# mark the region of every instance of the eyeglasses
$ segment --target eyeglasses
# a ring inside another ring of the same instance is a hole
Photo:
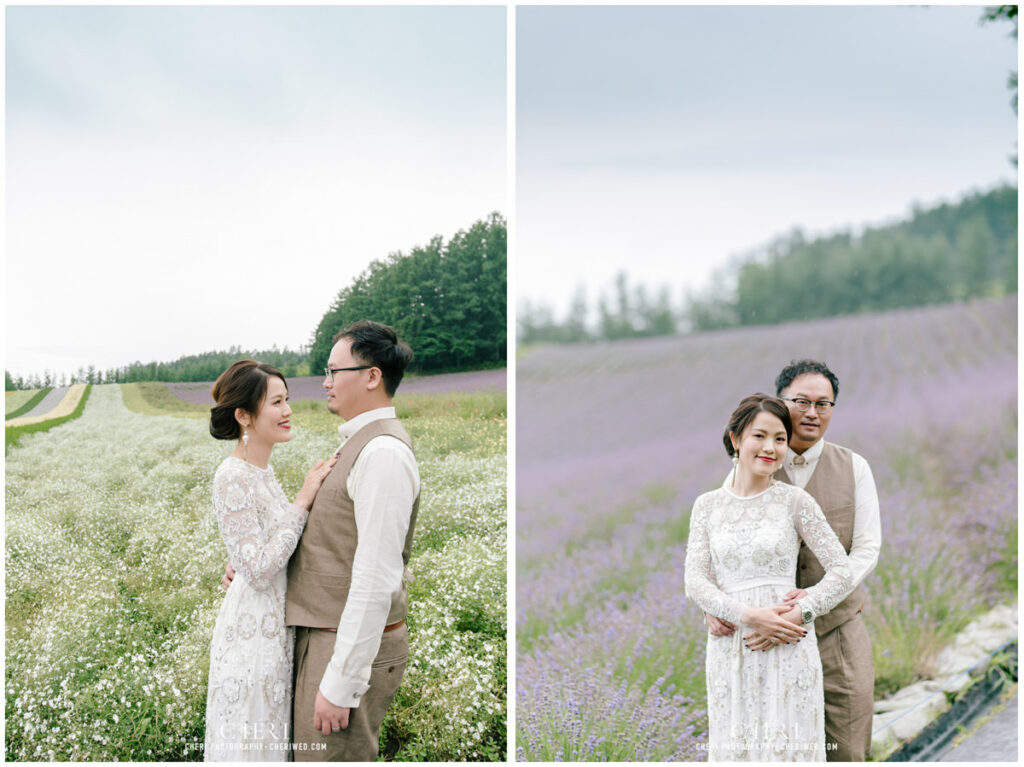
[[[372,368],[373,366],[368,365],[359,366],[336,368],[325,367],[325,376],[332,384],[333,382],[334,374],[338,372],[349,371],[354,371]]]
[[[809,400],[805,398],[795,398],[781,397],[781,399],[794,403],[798,411],[804,412],[810,409],[812,404],[817,413],[821,414],[828,413],[835,404],[833,401],[821,400],[813,403]]]

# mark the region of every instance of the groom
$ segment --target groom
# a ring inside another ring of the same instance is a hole
[[[793,427],[788,452],[775,478],[803,488],[816,500],[848,554],[856,589],[829,613],[814,620],[823,671],[827,760],[832,761],[866,761],[871,741],[874,677],[871,641],[860,615],[867,595],[861,584],[877,563],[881,542],[878,496],[870,467],[860,455],[824,440],[839,388],[838,378],[824,363],[806,359],[793,362],[782,370],[776,380],[776,394],[788,404]],[[822,566],[807,546],[801,543],[796,583],[799,588],[786,595],[789,604],[807,594],[802,590],[817,583],[825,575]],[[732,634],[736,626],[708,615],[709,631],[717,637]],[[758,639],[755,633],[750,641],[756,645]]]
[[[408,652],[404,568],[408,561],[419,501],[420,479],[409,436],[397,418],[391,400],[413,353],[390,326],[361,320],[335,335],[324,382],[329,410],[346,421],[338,428],[342,441],[337,462],[316,496],[303,536],[289,564],[285,621],[296,630],[294,675],[293,732],[295,760],[373,761],[377,758],[380,725],[402,679]]]

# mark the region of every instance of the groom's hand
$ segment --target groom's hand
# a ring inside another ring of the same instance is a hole
[[[230,563],[227,563],[225,569],[225,573],[222,579],[221,584],[223,589],[228,590],[235,575],[235,571],[232,567]]]
[[[348,728],[350,709],[336,706],[324,697],[318,689],[314,709],[314,728],[326,736],[338,731]]]
[[[709,633],[713,636],[719,637],[730,636],[735,632],[736,626],[730,622],[722,620],[710,614],[705,614],[706,621],[709,629]]]

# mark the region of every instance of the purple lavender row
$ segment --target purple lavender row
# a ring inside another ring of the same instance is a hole
[[[874,599],[868,617],[879,657],[887,663],[898,633],[910,627],[917,641],[958,616],[1008,598],[999,568],[1016,568],[1016,553],[1007,543],[1016,533],[1016,297],[1006,299],[825,320],[811,324],[739,329],[684,337],[538,349],[519,361],[517,376],[517,721],[521,759],[702,759],[704,738],[703,629],[699,611],[683,599],[682,576],[689,509],[696,495],[720,483],[730,464],[720,443],[724,421],[739,398],[756,390],[772,391],[774,373],[795,356],[823,357],[840,375],[841,388],[828,438],[853,447],[871,462],[880,491],[884,540],[882,559],[867,583]]]
[[[401,383],[400,394],[441,394],[466,392],[506,391],[506,369],[490,370],[416,377],[409,377]],[[174,395],[185,401],[197,404],[212,405],[213,399],[211,393],[212,381],[199,383],[168,383],[164,384]],[[323,377],[294,377],[288,379],[289,391],[292,400],[305,399],[319,400],[324,398]]]

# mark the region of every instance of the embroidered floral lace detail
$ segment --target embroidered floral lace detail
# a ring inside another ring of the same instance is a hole
[[[221,605],[212,638],[206,718],[206,761],[287,761],[289,753],[291,696],[294,632],[284,626],[286,567],[302,533],[309,512],[288,502],[270,467],[263,469],[230,457],[220,465],[213,482],[213,500],[219,528],[236,576]]]
[[[800,541],[804,540],[818,558],[827,574],[801,602],[817,617],[829,611],[847,596],[852,587],[852,575],[845,552],[812,496],[792,485],[776,484],[757,496],[742,499],[722,488],[698,497],[691,515],[685,570],[685,593],[709,614],[736,624],[738,630],[725,637],[708,636],[706,659],[709,727],[708,760],[825,761],[823,695],[821,664],[813,629],[795,644],[781,644],[763,652],[745,648],[742,637],[751,631],[739,621],[745,609],[780,603],[787,592],[794,589]]]
[[[274,476],[271,466],[264,470],[237,459],[229,458],[221,466],[214,477],[213,494],[214,506],[221,535],[227,547],[232,566],[253,589],[262,590],[269,586],[277,573],[283,570],[296,546],[304,528],[308,512],[300,507],[289,504]]]
[[[739,498],[723,488],[701,495],[695,503],[691,517],[685,572],[686,595],[710,614],[733,623],[739,622],[743,611],[750,606],[735,597],[737,589],[760,585],[788,583],[790,590],[794,588],[800,540],[804,541],[818,558],[826,572],[822,581],[807,590],[808,595],[802,602],[817,617],[830,611],[852,591],[852,576],[845,552],[817,504],[809,494],[791,485],[776,483],[763,493],[749,498]]]

